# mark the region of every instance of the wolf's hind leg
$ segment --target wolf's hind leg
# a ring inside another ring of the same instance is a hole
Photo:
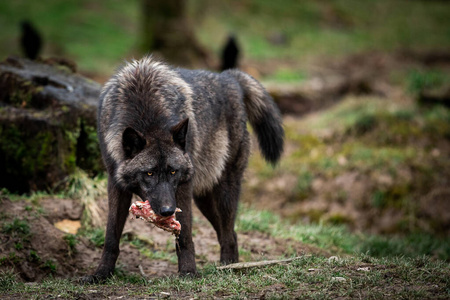
[[[210,221],[216,232],[221,248],[220,262],[223,264],[238,262],[238,246],[236,234],[234,230],[234,226],[237,210],[240,188],[240,180],[237,178],[225,180],[221,181],[211,192],[199,197],[195,197],[195,201],[198,207],[205,217]]]
[[[238,252],[238,247],[237,236],[234,230],[235,221],[238,207],[238,203],[240,191],[240,176],[237,176],[238,180],[230,178],[219,183],[219,184],[214,190],[214,196],[213,196],[215,205],[220,221],[220,229],[218,236],[221,249],[220,261],[222,264],[226,264],[238,262],[239,257]]]

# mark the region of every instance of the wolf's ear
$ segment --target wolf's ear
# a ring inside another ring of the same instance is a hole
[[[146,141],[140,133],[129,127],[128,126],[123,133],[122,140],[122,144],[124,151],[126,159],[130,159],[137,155],[140,151],[142,151],[146,144]]]
[[[180,146],[184,150],[185,150],[186,142],[186,138],[188,127],[189,120],[190,119],[186,118],[171,128],[170,132],[172,133],[174,142]]]

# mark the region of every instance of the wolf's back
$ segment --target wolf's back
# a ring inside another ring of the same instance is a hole
[[[238,70],[230,70],[223,72],[229,74],[235,78],[238,82],[243,91],[244,97],[244,102],[249,121],[257,136],[258,141],[263,157],[270,163],[275,164],[279,159],[283,151],[284,145],[284,131],[282,125],[282,120],[280,112],[272,98],[261,84],[251,76]]]

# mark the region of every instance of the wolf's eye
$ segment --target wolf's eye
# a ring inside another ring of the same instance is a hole
[[[170,173],[173,175],[176,173],[175,169],[174,171],[173,169]]]
[[[149,176],[153,176],[153,172],[148,172],[147,175]]]

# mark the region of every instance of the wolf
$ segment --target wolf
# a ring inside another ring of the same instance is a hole
[[[283,151],[284,135],[281,115],[274,101],[260,83],[248,74],[235,69],[217,73],[201,70],[190,70],[172,67],[152,56],[146,56],[139,60],[134,60],[120,68],[104,86],[101,92],[98,113],[98,135],[101,152],[108,175],[108,198],[109,208],[104,247],[100,262],[94,274],[83,277],[81,282],[92,283],[101,281],[112,275],[119,255],[119,242],[124,226],[133,194],[149,202],[155,213],[161,216],[171,216],[178,206],[183,212],[176,215],[181,225],[181,231],[176,243],[179,274],[196,274],[195,254],[191,228],[192,216],[191,211],[192,199],[216,231],[220,247],[220,261],[224,264],[238,262],[238,242],[234,227],[243,174],[247,164],[250,151],[250,141],[247,125],[248,120],[256,134],[262,155],[270,163],[277,164]]]

